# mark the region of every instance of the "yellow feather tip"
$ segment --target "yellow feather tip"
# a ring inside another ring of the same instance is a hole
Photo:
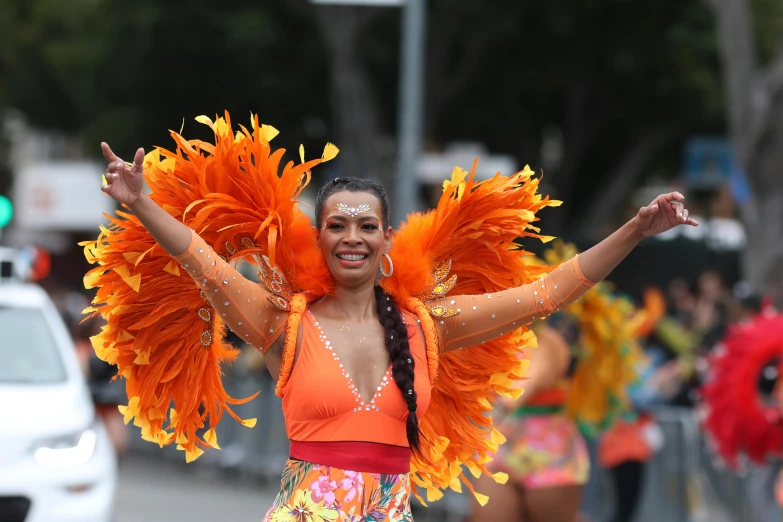
[[[217,441],[217,436],[214,428],[210,428],[204,435],[204,439],[212,448],[220,450],[221,449]]]
[[[195,121],[202,124],[207,125],[211,128],[214,128],[214,124],[212,120],[208,117],[205,115],[200,115],[195,118]],[[184,127],[184,123],[183,121],[183,125]]]
[[[434,488],[427,488],[427,501],[432,502],[439,500],[444,496],[443,492],[438,489]]]
[[[275,137],[279,134],[279,131],[275,128],[269,125],[262,124],[261,129],[262,135],[267,142],[269,142]]]
[[[506,484],[508,480],[509,477],[507,473],[503,472],[499,472],[492,475],[492,477],[496,483],[501,484]]]
[[[325,161],[329,161],[335,158],[339,154],[339,149],[335,145],[331,143],[327,143],[325,147],[321,158]]]

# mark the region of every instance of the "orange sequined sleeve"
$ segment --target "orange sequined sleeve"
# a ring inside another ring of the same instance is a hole
[[[577,256],[563,263],[541,280],[500,292],[477,295],[463,295],[441,298],[430,304],[457,312],[452,317],[436,319],[436,325],[439,331],[442,351],[447,351],[477,345],[493,339],[529,323],[538,318],[542,318],[573,302],[593,287],[595,283],[585,278],[580,268]]]
[[[172,256],[193,279],[203,291],[212,308],[229,327],[236,334],[246,342],[265,352],[285,329],[288,313],[279,309],[266,300],[271,295],[263,286],[244,277],[232,266],[217,255],[194,230],[188,251],[176,256]]]

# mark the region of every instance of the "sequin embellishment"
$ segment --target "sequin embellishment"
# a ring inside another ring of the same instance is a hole
[[[443,319],[453,317],[459,314],[459,310],[454,310],[442,305],[431,304],[431,302],[443,297],[452,290],[457,281],[457,275],[449,276],[451,269],[451,259],[437,266],[433,276],[433,283],[429,286],[425,292],[417,297],[425,303],[431,315],[438,317]]]
[[[369,402],[365,402],[354,383],[352,379],[332,347],[330,342],[322,329],[318,320],[313,313],[308,310],[305,313],[311,320],[313,324],[318,330],[318,335],[325,349],[329,350],[334,360],[338,365],[342,374],[347,380],[349,389],[353,394],[358,405],[352,409],[355,413],[363,410],[368,411],[381,411],[376,403],[376,399],[381,396],[383,390],[392,380],[392,365],[390,364],[375,392]]]

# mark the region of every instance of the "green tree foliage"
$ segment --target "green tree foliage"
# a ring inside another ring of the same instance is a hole
[[[165,2],[156,1],[78,0],[63,3],[57,0],[0,0],[0,36],[3,48],[0,69],[0,106],[12,106],[23,111],[35,125],[82,133],[89,144],[104,140],[117,144],[118,150],[129,150],[138,145],[167,144],[166,129],[179,130],[184,122],[191,134],[198,126],[192,122],[195,115],[220,113],[227,109],[243,123],[248,123],[250,111],[259,112],[265,120],[287,129],[301,130],[307,118],[328,118],[329,109],[325,91],[317,88],[327,73],[327,60],[312,22],[286,9],[282,1],[253,4],[234,0],[219,2],[169,0]],[[307,136],[290,136],[286,138],[303,141]]]
[[[538,168],[542,130],[553,125],[563,132],[563,154],[559,167],[547,177],[568,205],[556,218],[569,222],[588,211],[604,184],[623,172],[623,163],[634,151],[645,150],[642,170],[679,173],[682,139],[692,133],[723,133],[724,101],[714,18],[702,0],[651,3],[617,0],[492,1],[430,0],[426,89],[426,140],[435,145],[455,140],[484,141],[492,152],[509,153]],[[283,146],[336,139],[333,113],[343,110],[330,94],[330,48],[323,40],[324,20],[307,2],[264,2],[184,0],[122,2],[118,0],[0,0],[0,106],[21,108],[36,125],[82,133],[90,144],[106,139],[126,151],[138,145],[170,144],[165,129],[199,131],[191,118],[228,109],[243,122],[251,110],[282,129]],[[381,134],[394,135],[396,126],[400,9],[385,9],[360,36],[361,65],[369,72]],[[780,10],[777,0],[753,0],[762,59],[772,59],[778,46]],[[555,232],[563,232],[562,223],[551,222]]]

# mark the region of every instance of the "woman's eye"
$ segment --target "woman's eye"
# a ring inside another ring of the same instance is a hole
[[[342,224],[338,223],[332,223],[327,226],[327,228],[332,229],[338,229],[342,228]]]
[[[377,230],[378,228],[378,226],[374,224],[366,224],[361,228],[368,230]]]

